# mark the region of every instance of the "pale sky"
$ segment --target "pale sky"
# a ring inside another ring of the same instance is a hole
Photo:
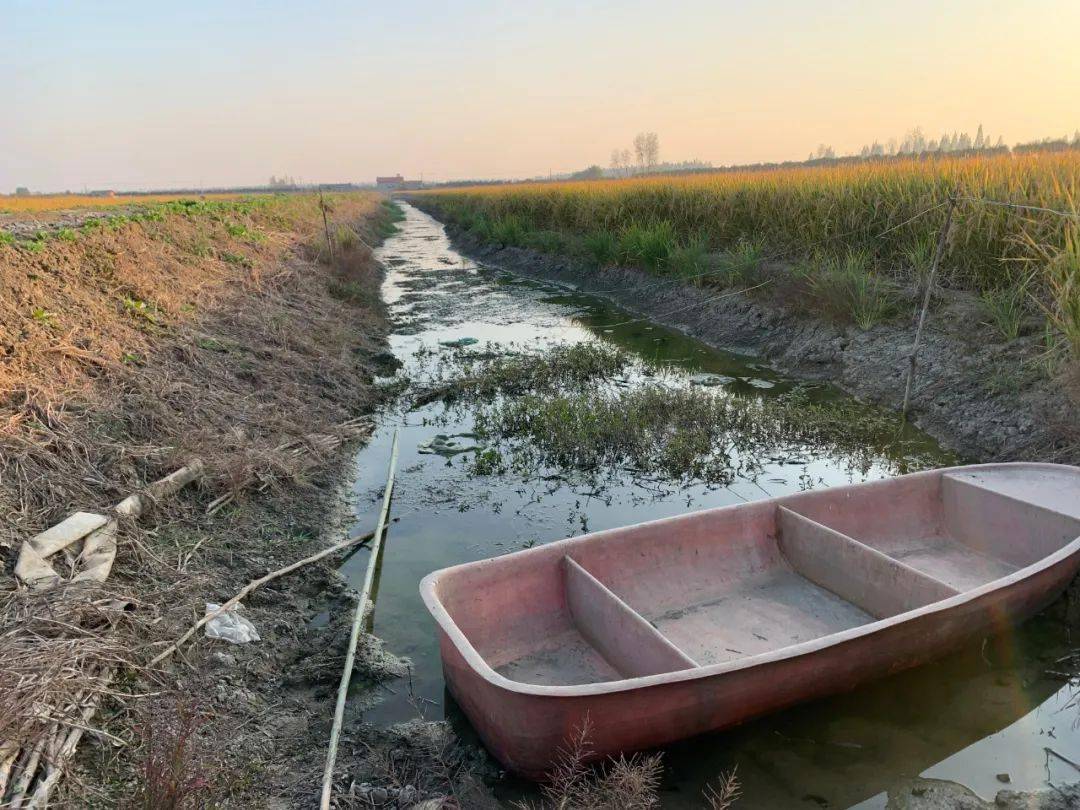
[[[289,174],[309,182],[372,181],[375,175],[397,173],[434,180],[530,176],[607,164],[613,147],[629,147],[637,131],[656,131],[665,160],[698,158],[720,164],[803,158],[821,141],[844,153],[921,125],[929,137],[979,126],[1009,142],[1072,132],[1080,126],[1080,0],[905,0],[901,2],[806,0],[527,3],[408,0],[368,2],[68,2],[0,0],[0,193],[24,184],[36,190],[205,186],[264,183],[271,174]]]

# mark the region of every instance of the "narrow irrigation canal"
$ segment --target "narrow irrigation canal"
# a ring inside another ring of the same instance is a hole
[[[472,731],[445,691],[433,625],[417,593],[420,579],[436,568],[497,555],[578,534],[673,514],[956,463],[929,439],[911,430],[897,437],[893,418],[854,403],[835,390],[784,377],[753,358],[717,351],[685,336],[632,317],[600,300],[477,265],[455,252],[439,222],[406,205],[406,219],[378,252],[389,273],[383,289],[396,326],[390,344],[412,386],[382,418],[376,434],[357,459],[358,529],[373,524],[393,432],[400,429],[401,454],[390,530],[378,582],[374,629],[392,651],[413,661],[412,677],[390,684],[383,701],[363,714],[370,723],[389,724],[416,718],[449,719],[466,738]],[[1080,772],[1066,761],[1080,762],[1080,710],[1073,703],[1069,633],[1059,606],[1025,625],[938,662],[832,699],[803,706],[730,731],[681,743],[664,751],[664,807],[698,807],[705,782],[737,765],[746,807],[885,807],[890,794],[903,794],[902,779],[921,776],[959,781],[989,799],[1002,787],[1029,790],[1080,779]],[[745,403],[806,402],[820,421],[834,407],[839,414],[826,441],[816,434],[738,421],[743,435],[712,436],[718,451],[682,477],[644,464],[598,462],[582,470],[535,436],[492,434],[491,405],[469,400],[411,407],[425,380],[445,380],[459,365],[475,374],[477,364],[493,357],[540,357],[574,344],[619,350],[634,361],[601,387],[614,391],[661,384],[674,393],[692,391]],[[362,579],[367,552],[360,552],[343,569],[354,582]],[[495,787],[510,799],[531,788],[509,777]],[[835,435],[837,423],[850,425],[851,436]]]

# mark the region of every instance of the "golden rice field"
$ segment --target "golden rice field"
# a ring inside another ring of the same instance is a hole
[[[199,194],[170,194],[109,197],[71,194],[21,196],[11,195],[0,195],[0,213],[35,214],[66,210],[95,209],[127,205],[135,205],[168,202],[196,197],[219,200],[235,199],[245,195],[233,193]]]
[[[602,233],[618,235],[630,229],[667,223],[680,244],[700,243],[715,251],[746,242],[794,257],[856,249],[867,252],[884,269],[919,260],[941,227],[949,194],[1042,206],[1072,212],[1080,211],[1080,151],[1061,153],[930,160],[638,178],[615,180],[481,186],[432,192],[451,217],[486,217],[492,224],[508,218],[527,229],[560,231],[581,236]],[[1036,245],[1061,250],[1079,221],[1044,212],[1023,211],[964,200],[960,201],[947,260],[958,281],[981,289],[998,287],[1027,272],[1042,257]]]
[[[1008,341],[1031,329],[1034,318],[1044,323],[1047,357],[1080,356],[1080,149],[1070,152],[870,163],[593,181],[479,186],[424,192],[443,217],[483,239],[577,255],[597,266],[620,263],[702,284],[778,293],[807,311],[867,328],[908,311],[924,283],[952,200],[956,201],[950,237],[938,277],[940,283],[978,293],[985,318]]]

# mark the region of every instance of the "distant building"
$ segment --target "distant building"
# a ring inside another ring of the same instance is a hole
[[[94,197],[115,197],[117,193],[113,190],[109,190],[103,189],[101,190],[92,190],[89,192],[89,196]]]
[[[391,176],[376,176],[376,184],[379,189],[396,189],[401,187],[405,182],[404,177],[399,174]]]

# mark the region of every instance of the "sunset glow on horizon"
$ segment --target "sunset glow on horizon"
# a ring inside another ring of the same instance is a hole
[[[798,3],[788,0],[742,3],[548,3],[542,11],[491,3],[325,4],[302,9],[289,3],[191,3],[168,9],[127,2],[84,4],[12,2],[6,4],[0,56],[8,97],[0,133],[0,194],[25,185],[36,191],[230,186],[265,183],[272,173],[314,182],[371,182],[378,173],[434,180],[531,177],[608,164],[612,148],[628,148],[639,130],[659,133],[662,160],[700,159],[718,165],[802,159],[821,142],[844,154],[920,126],[930,138],[960,130],[1015,142],[1071,134],[1080,126],[1080,51],[1073,42],[1080,27],[1080,4],[1070,0],[1015,2]]]

